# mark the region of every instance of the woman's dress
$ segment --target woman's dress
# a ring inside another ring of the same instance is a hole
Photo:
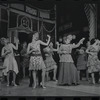
[[[8,46],[4,47],[3,46],[4,52],[9,51],[10,51],[10,53],[6,55],[4,61],[3,66],[7,68],[3,70],[4,75],[8,75],[6,74],[10,71],[14,71],[17,75],[18,71],[18,66],[14,56],[12,45],[13,44],[9,43]]]
[[[66,45],[67,44],[62,44],[60,47],[59,51],[64,52],[62,51],[66,51],[66,53],[64,53],[60,54],[60,63],[59,74],[58,81],[58,85],[67,85],[78,84],[79,82],[79,78],[78,73],[73,61],[71,54],[72,49],[74,45],[70,44]]]
[[[29,67],[29,55],[25,55],[27,54],[27,49],[26,48],[21,50],[22,60],[22,66],[26,68]]]
[[[33,49],[33,48],[38,50],[36,52],[32,52],[30,56],[30,59],[29,70],[40,70],[46,68],[44,63],[40,49],[40,44],[38,40],[35,44],[32,44],[31,42],[31,49]]]
[[[50,71],[50,70],[54,69],[54,65],[56,65],[56,63],[53,58],[52,56],[53,54],[53,50],[51,48],[47,47],[44,49],[46,59],[45,59],[44,63],[45,62],[46,67],[46,71]]]
[[[93,55],[89,54],[88,59],[87,68],[88,66],[88,72],[91,73],[100,71],[100,60],[98,58],[98,51],[95,47],[91,46],[88,48],[89,50],[92,54]]]
[[[84,54],[80,54],[78,55],[77,64],[77,70],[86,70],[87,68],[87,56],[85,52]]]

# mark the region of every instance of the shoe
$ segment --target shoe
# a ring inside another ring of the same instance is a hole
[[[95,82],[92,83],[95,85]]]
[[[37,86],[33,86],[33,89],[37,88],[35,87]]]
[[[14,84],[15,87],[18,85]]]
[[[9,84],[7,84],[7,87],[9,87]]]
[[[57,82],[56,78],[55,80],[54,78],[53,81]]]
[[[43,85],[41,81],[40,85],[43,89],[47,88],[44,86]]]

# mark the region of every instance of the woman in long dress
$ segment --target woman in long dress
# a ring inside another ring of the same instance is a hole
[[[74,84],[75,85],[79,84],[79,78],[77,70],[74,64],[74,62],[71,55],[72,49],[75,48],[79,47],[83,42],[84,40],[84,38],[80,40],[78,44],[74,45],[76,44],[72,44],[70,43],[73,37],[72,35],[68,35],[68,36],[63,38],[64,40],[64,44],[61,45],[58,52],[60,55],[60,65],[59,74],[58,81],[58,85],[70,85]]]
[[[6,77],[7,75],[7,86],[9,86],[9,78],[10,72],[13,72],[13,82],[14,86],[17,86],[15,82],[16,76],[17,73],[18,75],[18,66],[14,56],[13,49],[17,50],[18,48],[18,42],[20,41],[16,41],[16,46],[11,43],[10,44],[6,38],[1,38],[1,42],[4,46],[2,49],[1,56],[5,58],[4,61],[3,66],[7,67],[6,68],[3,72]]]
[[[54,51],[57,52],[59,47],[59,44],[57,42],[57,49],[54,49],[53,47],[53,43],[51,41],[50,43],[45,49],[44,47],[45,56],[46,58],[44,62],[45,62],[46,68],[46,73],[47,79],[48,81],[49,73],[49,72],[53,70],[53,80],[56,81],[57,80],[56,77],[57,69],[57,65],[53,58],[53,53]]]
[[[87,52],[89,56],[88,57],[88,64],[87,62],[88,71],[91,75],[92,79],[92,83],[95,84],[95,79],[94,74],[95,72],[99,72],[100,70],[100,60],[98,58],[98,53],[100,49],[100,41],[96,39],[92,39],[90,42],[90,46],[87,48],[86,52]]]
[[[41,85],[43,88],[47,88],[43,85],[46,85],[44,84],[45,80],[45,72],[46,68],[43,60],[40,48],[40,44],[41,45],[47,46],[49,44],[50,40],[50,36],[48,35],[47,34],[48,38],[48,39],[47,43],[43,42],[40,40],[39,39],[39,35],[37,31],[34,35],[33,33],[32,42],[28,44],[28,46],[27,53],[30,54],[30,59],[29,70],[31,71],[32,70],[34,85],[33,89],[34,87],[35,89],[37,85],[36,82],[36,74],[38,70],[42,70],[42,80]]]

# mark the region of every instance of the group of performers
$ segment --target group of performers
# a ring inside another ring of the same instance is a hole
[[[90,43],[87,48],[83,47],[77,50],[78,54],[77,63],[75,66],[74,61],[71,55],[72,51],[72,49],[77,48],[84,42],[85,38],[82,38],[77,44],[73,43],[72,45],[71,41],[76,38],[74,36],[74,35],[69,34],[65,36],[63,36],[63,42],[61,43],[57,42],[56,44],[57,48],[53,48],[53,43],[51,42],[51,38],[48,34],[47,36],[48,38],[46,42],[39,40],[39,36],[38,32],[34,32],[36,33],[32,33],[32,39],[31,43],[28,44],[28,47],[26,42],[23,43],[21,52],[21,56],[23,56],[23,60],[21,64],[23,68],[23,74],[25,78],[25,68],[28,67],[29,67],[29,76],[31,75],[33,79],[33,84],[34,82],[33,88],[36,88],[37,86],[37,73],[40,69],[42,71],[41,76],[42,77],[41,79],[40,86],[41,84],[42,88],[46,88],[45,83],[46,77],[48,81],[49,73],[51,71],[53,71],[53,79],[56,83],[57,81],[57,85],[68,85],[66,86],[73,85],[79,85],[80,83],[81,75],[81,71],[85,70],[86,74],[88,80],[88,74],[90,74],[92,83],[95,84],[95,73],[100,71],[100,62],[98,58],[98,53],[100,49],[100,41],[97,39],[93,39],[88,43]],[[16,43],[15,45],[9,42],[10,41],[6,38],[1,38],[1,44],[5,46],[2,48],[1,55],[4,59],[3,66],[7,68],[3,70],[3,73],[6,77],[7,75],[7,85],[8,87],[10,83],[9,80],[10,72],[13,72],[13,85],[16,86],[17,86],[15,80],[17,75],[19,71],[18,69],[18,65],[15,59],[13,49],[18,50],[19,39],[18,41],[16,38]],[[58,67],[57,64],[53,58],[53,56],[54,52],[58,53],[60,59],[59,62],[59,68],[58,79],[56,78],[57,70]],[[43,60],[42,54],[41,52],[40,45],[46,46],[43,50],[43,51],[45,55],[45,60]],[[76,66],[77,64],[77,68]]]

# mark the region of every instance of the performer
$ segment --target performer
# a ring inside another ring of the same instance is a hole
[[[80,40],[78,44],[74,45],[76,44],[71,44],[70,42],[72,41],[73,37],[73,36],[69,34],[70,35],[66,36],[63,38],[64,44],[61,45],[58,52],[60,55],[60,65],[59,74],[58,81],[58,85],[73,85],[71,84],[78,85],[79,83],[79,78],[77,70],[74,64],[74,62],[71,56],[71,52],[73,48],[77,48],[78,47],[82,44],[83,44],[84,38]]]
[[[25,73],[26,75],[25,70],[25,69],[29,67],[29,55],[27,55],[27,43],[25,41],[22,46],[23,46],[22,51],[21,49],[22,62],[23,75],[24,79],[25,77]]]
[[[87,57],[86,48],[85,47],[81,47],[78,51],[77,65],[77,69],[79,74],[80,80],[82,80],[82,72],[84,72],[86,76],[86,80],[88,80],[87,75]]]
[[[47,80],[48,82],[49,72],[53,70],[53,76],[54,74],[53,79],[55,81],[57,81],[56,77],[57,69],[57,65],[53,58],[53,53],[54,51],[57,52],[59,48],[59,45],[57,41],[57,49],[54,49],[53,47],[53,43],[51,41],[50,44],[45,48],[44,49],[46,60],[45,58],[46,71]]]
[[[100,62],[98,58],[98,53],[100,49],[100,41],[96,39],[92,39],[90,42],[90,46],[88,47],[86,51],[89,55],[88,57],[88,61],[87,65],[88,67],[88,71],[91,75],[92,79],[92,83],[95,84],[95,79],[94,75],[95,73],[100,71]]]
[[[40,44],[46,46],[49,44],[50,40],[50,36],[48,35],[47,34],[48,38],[48,39],[47,43],[45,43],[40,40],[39,39],[38,31],[37,33],[36,31],[34,35],[33,33],[32,42],[28,44],[28,46],[27,53],[30,54],[31,54],[29,68],[30,72],[32,69],[33,73],[32,71],[33,75],[34,87],[32,88],[36,88],[37,84],[36,83],[36,74],[38,70],[42,70],[42,80],[41,85],[43,88],[47,88],[44,86],[45,76],[45,72],[46,68],[41,54],[40,48]]]
[[[16,75],[18,72],[18,66],[14,56],[13,49],[17,50],[18,48],[18,46],[19,40],[16,40],[16,46],[11,43],[8,42],[8,39],[4,38],[1,38],[1,44],[5,45],[4,46],[2,49],[1,56],[5,58],[4,61],[3,67],[4,66],[7,68],[3,71],[5,76],[6,74],[7,76],[7,86],[9,86],[9,82],[10,84],[9,79],[10,72],[13,72],[13,82],[14,86],[17,86],[15,82],[16,76]]]

